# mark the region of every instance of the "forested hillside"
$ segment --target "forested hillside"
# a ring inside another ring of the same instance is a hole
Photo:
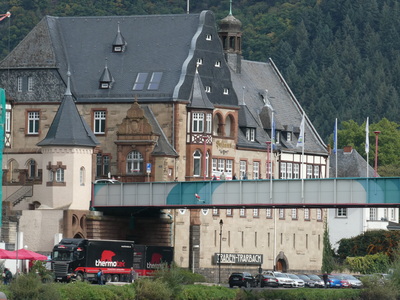
[[[233,0],[233,15],[243,22],[243,55],[246,59],[266,61],[270,56],[277,65],[323,138],[328,142],[327,138],[332,133],[335,117],[340,121],[353,120],[360,124],[369,116],[370,123],[377,122],[385,117],[391,121],[400,122],[399,104],[400,84],[400,4],[395,0],[243,0]],[[155,14],[186,13],[187,5],[186,0],[82,0],[78,1],[54,0],[13,0],[0,2],[0,13],[12,12],[12,18],[0,21],[0,59],[5,57],[44,15],[62,16]],[[190,12],[195,13],[205,9],[213,10],[218,20],[224,17],[229,13],[229,0],[209,0],[195,1],[191,0],[190,5]]]

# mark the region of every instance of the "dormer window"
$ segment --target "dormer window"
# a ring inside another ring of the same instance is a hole
[[[211,87],[210,86],[206,86],[205,89],[206,93],[211,93]]]
[[[206,38],[207,41],[211,41],[212,39],[212,35],[211,34],[207,34],[206,37]]]
[[[256,129],[254,128],[246,128],[246,139],[249,141],[255,142],[253,141],[255,141],[255,137]]]
[[[101,77],[99,81],[100,81],[99,88],[102,89],[111,89],[112,87],[113,81],[114,83],[114,79],[111,74],[111,73],[106,65]]]
[[[292,135],[291,132],[287,132],[287,140],[289,143],[292,139]]]
[[[216,61],[215,63],[215,67],[221,67],[221,62],[220,61]]]
[[[203,59],[202,58],[198,58],[197,61],[197,65],[202,65],[203,63]]]
[[[115,39],[113,43],[112,50],[112,52],[117,53],[124,52],[126,47],[127,43],[122,35],[120,31],[119,24],[118,25],[118,31]]]
[[[229,89],[228,88],[224,88],[223,94],[226,95],[230,94],[229,93]]]

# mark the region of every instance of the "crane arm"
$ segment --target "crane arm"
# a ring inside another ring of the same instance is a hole
[[[5,14],[0,14],[0,21],[1,21],[6,18],[11,16],[11,14],[12,13],[8,12]]]

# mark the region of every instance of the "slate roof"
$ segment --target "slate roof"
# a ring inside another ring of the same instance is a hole
[[[337,149],[337,168],[338,170],[337,177],[369,177],[373,177],[374,173],[374,168],[368,165],[368,176],[367,175],[367,163],[365,159],[353,148],[350,152],[346,152],[342,149]],[[336,176],[336,154],[332,153],[330,156],[330,171],[329,173],[332,178]]]
[[[207,94],[203,85],[201,81],[201,79],[197,71],[197,69],[195,75],[195,76],[193,84],[192,94],[190,98],[190,102],[187,107],[197,108],[210,109],[210,110],[214,109],[214,105],[212,104],[208,98]]]
[[[71,146],[94,147],[99,144],[97,139],[85,121],[80,115],[77,109],[70,91],[69,84],[68,86],[64,98],[54,118],[45,138],[36,145],[41,146]]]
[[[221,97],[224,88],[232,89],[229,70],[223,56],[222,45],[218,37],[214,15],[211,11],[204,11],[198,14],[160,15],[128,16],[62,17],[46,16],[0,64],[0,69],[49,68],[58,70],[59,76],[66,82],[66,73],[69,68],[72,74],[71,91],[77,103],[96,102],[131,102],[135,95],[140,103],[148,101],[188,101],[191,94],[197,59],[201,57],[204,62],[199,71],[203,84],[212,87],[213,92],[208,96],[211,103],[223,105],[238,105],[235,93]],[[106,60],[108,70],[114,80],[112,89],[99,89],[99,80],[102,76]],[[159,87],[154,90],[149,90],[148,85],[153,72],[161,72],[162,76]],[[148,73],[143,90],[132,90],[138,73]],[[113,44],[122,38],[126,43],[125,51],[119,53],[112,52]],[[222,63],[220,69],[214,66],[216,59]],[[211,40],[206,39],[207,35],[213,36]],[[36,101],[30,97],[30,101]]]
[[[239,98],[243,95],[244,102],[239,113],[239,125],[246,126],[245,124],[259,124],[260,128],[270,129],[271,120],[270,122],[271,114],[266,103],[271,105],[275,112],[274,115],[277,130],[293,130],[294,133],[299,132],[299,128],[301,121],[303,112],[299,103],[286,84],[283,78],[271,60],[266,63],[250,61],[241,59],[241,73],[231,72],[232,79],[234,88]],[[306,115],[305,134],[305,151],[309,153],[315,153],[324,155],[328,154],[325,144],[313,126],[311,122]],[[257,137],[257,143],[248,141],[240,133],[238,142],[243,146],[253,147],[257,148],[261,146],[265,148],[265,142],[271,139],[264,135]],[[302,148],[296,147],[297,141],[295,137],[292,141],[287,141],[282,137],[279,145],[282,150],[297,152],[301,152]],[[252,123],[247,123],[250,119]]]

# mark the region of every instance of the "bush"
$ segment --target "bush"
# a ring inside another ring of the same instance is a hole
[[[227,287],[215,286],[192,285],[188,285],[183,288],[180,294],[176,296],[176,300],[200,300],[211,299],[215,300],[230,299],[236,299],[236,291]]]
[[[360,290],[356,289],[318,289],[300,288],[295,289],[291,289],[279,290],[268,289],[261,291],[263,292],[258,293],[258,297],[253,299],[262,299],[260,298],[269,299],[292,300],[299,300],[303,299],[310,300],[323,300],[356,299],[360,299]]]
[[[7,297],[12,300],[34,300],[38,299],[43,300],[56,300],[61,299],[61,295],[54,283],[44,284],[42,282],[41,277],[34,273],[30,273],[28,274],[22,274],[18,276],[13,280],[9,286],[10,295]]]
[[[136,281],[135,284],[137,299],[144,300],[166,300],[171,299],[174,294],[172,288],[171,290],[167,283],[159,279],[142,278]]]
[[[362,281],[364,286],[360,293],[361,298],[367,300],[373,300],[377,299],[384,300],[395,300],[399,294],[398,290],[391,280],[386,280],[378,275],[373,276],[366,276],[362,277]]]

